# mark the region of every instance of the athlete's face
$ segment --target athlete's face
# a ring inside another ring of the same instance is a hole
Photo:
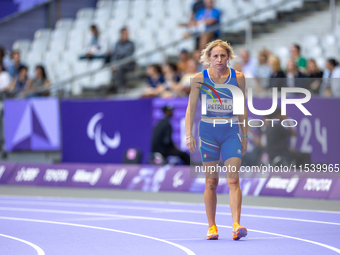
[[[217,46],[212,49],[210,57],[210,60],[212,64],[212,66],[218,69],[222,69],[225,68],[229,59],[229,57],[227,51],[223,48],[219,46]]]

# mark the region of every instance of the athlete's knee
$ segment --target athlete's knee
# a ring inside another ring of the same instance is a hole
[[[227,178],[227,183],[229,187],[229,189],[235,188],[239,187],[239,178]]]
[[[214,191],[217,189],[218,183],[218,178],[209,178],[207,179],[206,180],[206,189]]]

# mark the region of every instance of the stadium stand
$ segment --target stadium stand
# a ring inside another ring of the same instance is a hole
[[[100,0],[94,8],[83,8],[78,11],[75,19],[60,19],[56,24],[54,29],[41,29],[36,31],[32,43],[28,40],[18,40],[13,45],[13,49],[20,50],[23,62],[28,63],[30,76],[32,76],[36,65],[43,64],[46,68],[52,84],[73,78],[72,82],[68,81],[65,86],[68,92],[75,96],[80,95],[84,89],[96,89],[111,83],[111,76],[108,68],[104,66],[104,58],[93,61],[85,60],[79,60],[79,55],[84,54],[84,50],[89,34],[89,28],[91,24],[96,24],[99,28],[100,33],[104,35],[110,48],[118,39],[119,31],[124,25],[129,28],[131,41],[136,41],[135,57],[137,55],[137,64],[142,67],[155,63],[163,63],[169,58],[176,56],[181,49],[185,49],[191,52],[195,49],[195,39],[191,38],[182,41],[163,50],[156,49],[182,39],[187,30],[177,24],[187,22],[190,14],[193,1],[165,0],[122,0],[110,1]],[[292,1],[270,0],[248,1],[228,1],[227,6],[223,0],[215,0],[215,6],[222,11],[221,24],[229,23],[232,25],[222,26],[223,38],[234,41],[234,35],[243,33],[249,25],[248,20],[243,17],[265,8],[266,10],[257,13],[250,17],[254,30],[258,24],[272,25],[276,27],[275,34],[262,34],[253,40],[252,54],[256,55],[263,45],[280,57],[284,67],[288,57],[288,48],[291,43],[303,40],[302,54],[307,57],[312,56],[316,59],[319,66],[324,67],[325,58],[338,55],[340,46],[338,38],[331,34],[329,22],[328,11],[315,12],[311,16],[298,20],[291,24],[281,21],[283,14],[299,13],[306,4],[325,1],[308,1],[298,0]],[[300,16],[306,16],[301,11]],[[234,47],[238,49],[245,46]],[[78,77],[83,73],[84,77]]]

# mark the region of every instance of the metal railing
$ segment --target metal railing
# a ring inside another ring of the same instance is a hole
[[[69,84],[72,84],[75,80],[80,79],[84,77],[92,75],[104,69],[104,68],[123,65],[137,60],[139,58],[147,57],[158,52],[162,52],[164,55],[164,51],[170,47],[178,45],[184,41],[191,39],[198,36],[203,33],[210,32],[214,32],[221,29],[223,27],[228,27],[243,21],[248,20],[248,26],[246,30],[246,44],[248,44],[248,47],[251,47],[252,35],[252,23],[251,19],[257,15],[263,12],[272,10],[276,10],[283,6],[298,0],[284,0],[278,3],[271,4],[263,8],[254,11],[250,13],[245,15],[241,15],[228,21],[224,23],[220,23],[212,26],[204,32],[200,33],[192,34],[187,38],[180,39],[164,45],[157,47],[153,50],[138,54],[110,63],[105,64],[103,67],[85,73],[79,74],[67,79],[56,82],[48,88],[42,88],[33,92],[28,92],[25,96],[27,97],[33,94],[38,93],[49,91],[54,92],[62,89]]]

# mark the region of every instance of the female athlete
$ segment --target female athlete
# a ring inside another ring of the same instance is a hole
[[[240,123],[247,123],[247,110],[244,102],[245,115],[233,115],[233,95],[231,92],[232,86],[238,87],[245,96],[245,78],[243,74],[227,66],[230,60],[235,58],[232,47],[226,42],[221,40],[215,40],[208,44],[201,54],[201,62],[209,68],[196,74],[191,84],[191,88],[185,120],[186,130],[186,141],[188,150],[193,153],[196,147],[196,141],[193,136],[192,130],[198,99],[200,98],[203,110],[199,127],[199,147],[204,169],[217,169],[221,153],[225,169],[233,169],[227,173],[227,183],[229,187],[229,201],[232,215],[233,225],[233,239],[237,240],[247,235],[247,229],[240,225],[240,220],[242,197],[239,181],[238,171],[240,167],[242,157],[247,150],[247,124],[240,124],[242,135],[242,140],[239,131],[239,125],[237,124],[237,118]],[[205,171],[205,180],[204,200],[209,226],[207,237],[208,240],[214,240],[218,239],[218,231],[215,220],[217,201],[216,191],[219,179],[218,174],[213,171]],[[221,88],[221,83],[225,86]],[[229,125],[232,120],[233,124]]]

